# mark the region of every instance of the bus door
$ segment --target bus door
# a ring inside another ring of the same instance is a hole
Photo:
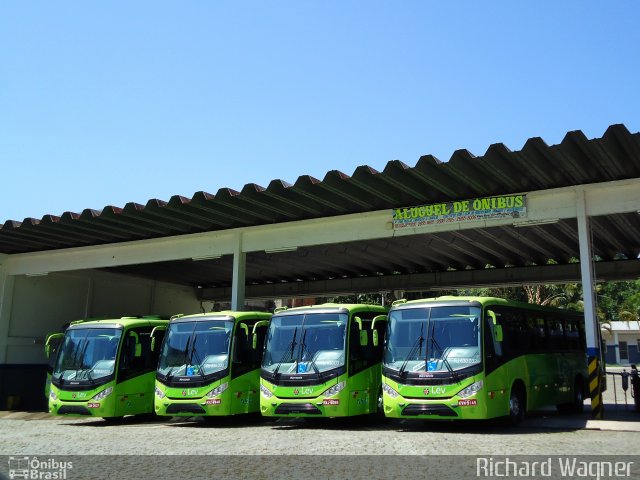
[[[376,363],[372,332],[370,328],[371,320],[364,320],[355,315],[350,322],[349,343],[349,364],[348,369],[349,377],[347,385],[349,389],[349,415],[358,415],[373,412],[372,407],[377,401],[377,391],[371,391],[375,382],[374,376],[376,372],[371,367]]]
[[[255,354],[253,347],[252,334],[255,322],[240,321],[236,326],[232,346],[232,356],[231,379],[230,387],[232,390],[232,400],[231,413],[234,414],[246,413],[259,410],[259,373],[260,362]],[[261,342],[256,339],[256,346]]]
[[[155,383],[155,372],[157,365],[157,353],[153,354],[151,347],[151,335],[152,327],[141,327],[128,330],[122,340],[118,369],[116,394],[117,393],[115,416],[151,413],[153,408],[153,395]]]

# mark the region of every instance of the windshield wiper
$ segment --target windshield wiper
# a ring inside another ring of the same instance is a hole
[[[76,369],[75,378],[79,380],[79,372],[82,370],[83,358],[86,352],[89,342],[87,338],[88,334],[88,331],[87,334],[84,339],[84,343],[82,348],[82,352],[80,355],[80,363],[78,366],[77,361],[77,350],[76,352],[76,356],[74,356],[74,361],[73,365]]]
[[[192,336],[189,336],[186,343],[185,348],[183,352],[183,362],[182,362],[185,366],[185,375],[186,373],[186,365],[189,348],[191,337]],[[178,365],[175,365],[171,367],[170,368],[166,375],[166,379],[169,383],[173,377],[173,373],[178,367]]]
[[[448,371],[456,383],[458,383],[458,375],[457,375],[447,359],[444,351],[437,342],[435,338],[435,323],[434,323],[430,337],[432,349],[435,345],[441,356],[442,361],[446,367]]]
[[[304,354],[305,350],[309,351],[307,346],[306,345],[305,340],[307,332],[307,329],[305,329],[301,340],[301,347],[299,356],[300,360],[299,359],[298,364],[302,361],[304,361]],[[320,373],[312,357],[308,362],[312,367],[317,375],[320,375]]]
[[[202,377],[204,377],[204,374],[202,372],[202,361],[196,349],[196,342],[198,335],[199,334],[195,333],[193,338],[193,342],[191,344],[191,349],[189,359],[189,365],[193,366],[192,363],[194,355],[195,355],[198,367],[198,374]]]
[[[408,362],[415,353],[417,351],[421,351],[423,341],[425,340],[423,336],[424,328],[424,321],[421,325],[420,334],[414,343],[411,349],[408,353],[398,373],[401,377],[405,371]]]
[[[279,370],[282,363],[286,357],[293,357],[293,353],[295,349],[296,344],[295,339],[296,341],[297,331],[298,327],[296,326],[294,330],[294,333],[291,341],[287,348],[281,357],[275,369],[274,370],[273,375],[276,376]]]

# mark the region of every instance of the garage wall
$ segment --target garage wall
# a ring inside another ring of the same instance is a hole
[[[12,364],[46,364],[43,342],[47,334],[59,330],[64,323],[89,317],[118,318],[122,316],[156,314],[169,316],[178,313],[188,314],[200,312],[200,305],[192,288],[100,271],[87,270],[58,273],[34,277],[19,275],[14,278],[8,334],[6,358],[3,363]]]

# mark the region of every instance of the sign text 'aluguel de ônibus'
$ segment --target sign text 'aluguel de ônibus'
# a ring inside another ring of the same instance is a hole
[[[394,229],[460,222],[508,217],[517,218],[526,218],[526,194],[514,194],[440,203],[392,209]]]

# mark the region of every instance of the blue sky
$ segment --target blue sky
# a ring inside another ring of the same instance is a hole
[[[602,136],[608,125],[623,122],[632,133],[640,130],[640,2],[632,0],[609,2],[571,1],[502,2],[368,1],[164,1],[56,2],[8,0],[0,4],[0,157],[3,181],[0,190],[0,222],[113,205],[121,207],[131,201],[144,204],[151,198],[167,200],[173,195],[193,196],[197,190],[214,194],[225,186],[239,191],[247,182],[266,186],[276,178],[292,183],[305,173],[320,179],[333,168],[349,174],[364,163],[380,170],[393,158],[414,166],[421,155],[432,154],[446,162],[461,147],[481,156],[492,143],[502,143],[518,151],[529,137],[540,136],[549,144],[558,144],[569,130],[581,130],[590,138]]]

